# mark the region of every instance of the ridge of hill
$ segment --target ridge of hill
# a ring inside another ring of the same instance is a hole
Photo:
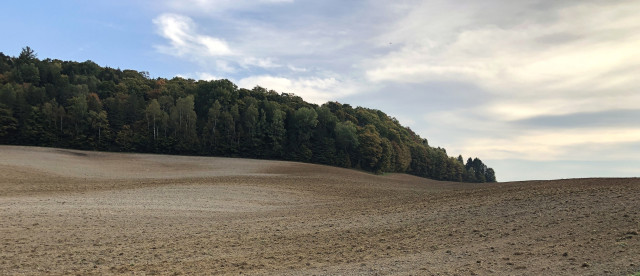
[[[495,172],[478,158],[449,157],[444,148],[430,146],[428,141],[383,112],[378,110],[332,102],[319,105],[308,103],[298,96],[257,87],[250,90],[239,88],[229,80],[198,81],[176,77],[172,79],[157,78],[152,80],[146,72],[102,67],[91,61],[79,62],[47,59],[39,60],[32,49],[26,47],[17,58],[0,54],[0,144],[44,146],[92,150],[238,157],[296,161],[359,169],[376,173],[395,172],[440,180],[472,182],[496,182]]]

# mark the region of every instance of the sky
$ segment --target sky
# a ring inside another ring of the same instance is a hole
[[[332,101],[382,110],[429,141],[430,146],[444,147],[450,156],[477,157],[496,171],[498,181],[592,177],[640,177],[640,56],[640,0],[569,0],[473,1],[422,0],[418,1],[344,0],[230,0],[82,1],[78,0],[44,1],[23,0],[3,2],[1,53],[17,56],[23,47],[30,46],[42,58],[80,61],[91,60],[102,66],[147,71],[152,78],[229,79],[242,88],[252,88],[257,85],[280,92],[293,93],[307,101],[319,104]]]

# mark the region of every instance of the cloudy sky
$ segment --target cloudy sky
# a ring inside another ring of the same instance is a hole
[[[495,169],[499,181],[583,177],[640,176],[640,62],[640,1],[538,0],[506,1],[439,0],[405,1],[361,0],[347,1],[278,0],[31,1],[24,0],[3,3],[1,52],[15,56],[28,44],[40,57],[80,61],[91,60],[103,66],[148,71],[152,77],[170,78],[177,75],[197,79],[230,79],[240,87],[251,88],[258,85],[281,92],[295,93],[310,102],[321,104],[329,100],[382,110],[430,141],[430,145],[444,147],[450,155],[479,158]]]

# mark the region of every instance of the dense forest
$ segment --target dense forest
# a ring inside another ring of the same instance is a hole
[[[148,73],[102,67],[91,61],[79,62],[45,59],[40,61],[32,49],[25,47],[17,58],[0,54],[0,143],[5,144],[46,146],[94,150],[240,157],[299,161],[366,170],[374,173],[399,172],[440,180],[475,182],[496,182],[495,173],[478,158],[449,157],[445,149],[428,146],[428,142],[382,111],[333,102],[328,102],[320,106],[308,103],[293,94],[276,92],[258,86],[250,90],[239,88],[229,80],[199,81],[177,77],[172,79],[150,78]]]

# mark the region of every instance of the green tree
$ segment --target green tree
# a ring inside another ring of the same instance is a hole
[[[102,143],[102,134],[106,128],[107,130],[109,126],[109,123],[107,117],[107,112],[103,110],[98,112],[94,111],[95,110],[90,110],[88,114],[90,125],[93,130],[97,131],[98,139],[96,146],[96,147],[100,147]]]
[[[246,129],[249,134],[251,140],[254,138],[256,126],[258,119],[259,113],[257,107],[253,104],[251,104],[246,110],[243,117],[243,121]]]
[[[235,149],[235,121],[231,113],[227,111],[223,111],[220,116],[220,122],[218,125],[219,129],[217,132],[222,137],[220,146],[219,146],[221,153],[228,155],[232,154]]]
[[[0,104],[0,141],[7,142],[12,134],[17,130],[18,124],[18,120],[13,117],[13,111],[1,103]]]
[[[423,144],[414,143],[409,146],[412,159],[409,168],[409,173],[415,175],[423,177],[431,177],[429,168],[430,166],[430,162],[428,154],[427,149]]]
[[[205,133],[205,143],[209,146],[209,150],[211,153],[216,146],[217,146],[216,131],[218,127],[218,123],[220,119],[221,111],[221,105],[217,99],[208,110],[208,118],[204,133]]]
[[[145,111],[148,129],[151,129],[154,142],[158,139],[159,135],[159,130],[160,126],[166,127],[167,117],[168,117],[167,113],[163,111],[160,107],[158,100],[154,99],[150,101],[150,102]]]
[[[312,149],[313,155],[312,162],[323,164],[334,165],[338,163],[334,131],[338,120],[328,107],[323,105],[315,110],[318,116],[318,123],[311,138]]]
[[[233,147],[234,151],[237,150],[237,146],[239,145],[240,138],[239,131],[241,124],[240,114],[238,104],[235,104],[231,106],[230,110],[230,114],[233,120],[234,124],[232,135],[232,139],[234,143]]]
[[[486,182],[495,182],[497,181],[495,176],[495,172],[494,169],[490,168],[489,167],[486,171],[485,176]]]
[[[58,104],[55,98],[48,102],[44,103],[41,109],[48,128],[55,132],[62,134],[63,130],[62,127],[64,118],[66,117],[66,113],[64,107]]]
[[[271,119],[266,131],[268,140],[268,145],[271,152],[273,156],[278,157],[283,157],[283,150],[285,142],[287,131],[285,127],[285,123],[286,113],[278,109],[272,111]]]
[[[386,137],[382,137],[380,143],[382,150],[381,156],[373,171],[380,172],[390,172],[394,171],[394,165],[392,162],[392,158],[395,153],[392,145],[390,141]]]
[[[28,63],[30,64],[26,64],[20,65],[19,72],[19,74],[23,82],[35,84],[39,84],[40,80],[40,73],[38,67],[37,67],[32,63]]]
[[[290,139],[291,147],[293,150],[294,158],[301,161],[310,161],[312,154],[309,142],[314,129],[318,123],[316,110],[309,108],[303,107],[296,110],[293,114],[291,120],[290,135],[291,133]]]
[[[336,145],[338,149],[337,164],[344,167],[351,167],[351,161],[352,157],[359,146],[359,142],[358,138],[357,131],[355,124],[350,121],[344,122],[338,122],[335,127]]]
[[[87,100],[88,110],[93,110],[91,111],[99,112],[103,110],[103,106],[102,102],[99,97],[96,93],[89,93],[87,96]]]
[[[27,46],[23,48],[17,60],[19,65],[20,64],[25,64],[34,62],[37,58],[37,55],[33,49],[32,49],[28,46]]]
[[[129,125],[124,125],[121,130],[117,133],[115,142],[119,147],[121,151],[129,152],[134,150],[133,143],[133,138],[134,134]]]
[[[16,102],[16,98],[17,94],[14,84],[8,83],[10,84],[1,85],[0,88],[0,103],[4,104],[5,105],[9,108],[14,106]]]
[[[197,138],[196,131],[196,122],[197,118],[194,109],[194,98],[191,94],[189,96],[177,99],[175,107],[172,110],[170,116],[175,128],[175,132],[176,136],[185,146],[190,143],[195,143]]]
[[[373,125],[366,125],[360,133],[359,132],[358,139],[360,145],[359,149],[360,153],[360,163],[363,169],[373,171],[377,173],[381,172],[381,167],[378,163],[381,161],[383,152],[382,141],[377,131]]]
[[[77,96],[72,98],[68,101],[70,106],[68,108],[71,119],[74,124],[75,135],[78,135],[84,128],[85,123],[88,115],[88,104],[85,96]]]
[[[54,99],[50,101],[43,104],[41,109],[46,120],[47,124],[49,128],[57,129],[57,114],[58,104]]]
[[[395,172],[407,172],[412,159],[411,152],[408,146],[404,144],[400,144],[392,140],[391,144],[394,150],[394,158],[393,163],[395,166]]]

